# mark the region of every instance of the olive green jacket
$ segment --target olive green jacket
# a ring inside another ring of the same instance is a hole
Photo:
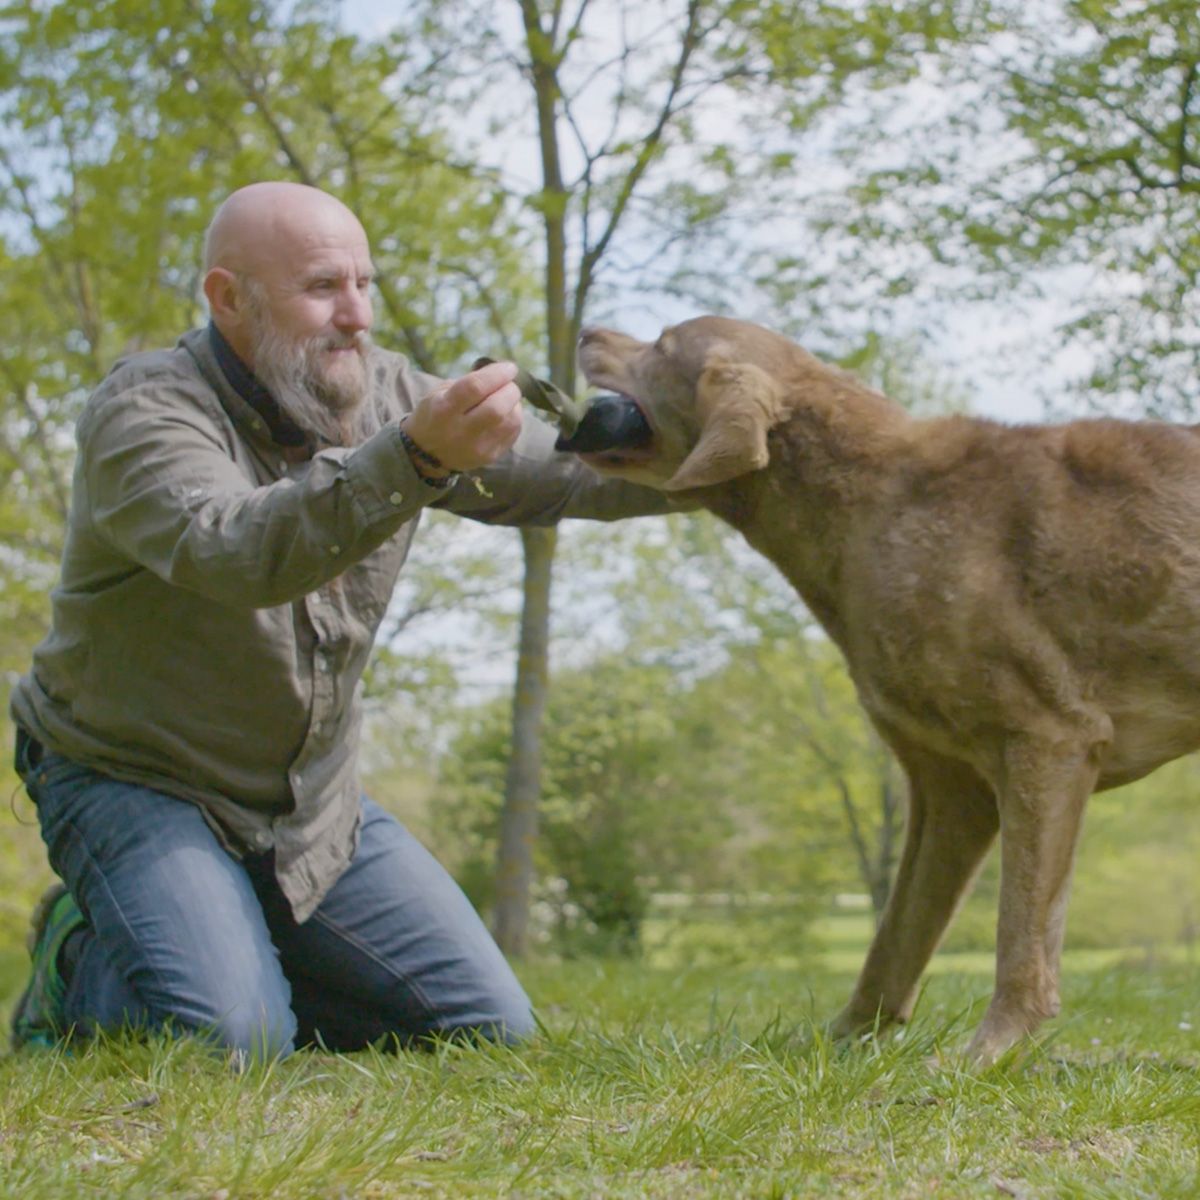
[[[11,697],[13,719],[47,748],[104,773],[197,803],[234,853],[275,852],[277,877],[299,921],[310,915],[353,855],[359,815],[360,679],[423,509],[431,505],[500,525],[549,524],[563,517],[614,518],[669,510],[660,493],[600,478],[570,456],[554,453],[552,428],[528,414],[517,446],[500,461],[445,490],[422,483],[399,440],[396,420],[438,381],[413,370],[402,356],[374,348],[368,366],[382,430],[354,449],[323,449],[304,462],[287,462],[260,417],[225,378],[205,330],[195,330],[172,348],[120,361],[87,403],[77,427],[78,455],[61,577],[52,595],[52,628]]]

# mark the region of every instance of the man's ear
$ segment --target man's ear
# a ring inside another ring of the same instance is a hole
[[[699,440],[678,470],[663,486],[668,492],[713,485],[765,467],[768,461],[767,433],[782,417],[782,390],[769,374],[753,364],[712,362],[701,373],[696,390],[696,409],[701,425]]]
[[[221,267],[213,267],[204,276],[202,287],[213,318],[225,323],[234,323],[240,320],[244,301],[241,287],[235,275],[230,271]]]

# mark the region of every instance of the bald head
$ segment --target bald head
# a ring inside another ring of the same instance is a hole
[[[312,339],[364,337],[371,325],[370,285],[374,273],[366,233],[355,215],[340,201],[319,189],[289,182],[261,182],[240,189],[229,196],[216,213],[206,234],[204,289],[214,324],[246,365],[254,369],[260,341],[267,330],[298,345]]]
[[[232,193],[217,210],[206,233],[204,269],[206,273],[216,267],[257,278],[274,262],[294,254],[317,239],[333,235],[359,239],[366,245],[366,234],[357,218],[341,201],[319,189],[291,182],[272,181],[252,184]]]

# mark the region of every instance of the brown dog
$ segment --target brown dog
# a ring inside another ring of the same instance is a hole
[[[905,847],[888,904],[850,1001],[834,1026],[842,1035],[909,1018],[919,977],[999,829],[1002,869],[995,994],[968,1051],[980,1063],[990,1062],[1059,1009],[1058,977],[1069,882],[1084,805],[1091,792],[1125,783],[1200,745],[1200,441],[1196,428],[1106,420],[1079,421],[1054,427],[1013,427],[959,416],[916,421],[897,405],[771,331],[733,320],[704,316],[669,329],[653,344],[595,327],[581,334],[579,360],[589,382],[620,394],[606,399],[613,438],[583,425],[562,448],[580,450],[595,469],[691,496],[733,526],[784,573],[845,655],[863,705],[908,772],[910,801]]]

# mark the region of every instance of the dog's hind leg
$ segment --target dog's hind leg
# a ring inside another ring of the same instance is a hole
[[[1001,882],[997,942],[996,986],[990,1006],[968,1049],[971,1057],[980,1064],[990,1063],[1016,1042],[1059,1011],[1059,970],[1069,885],[1085,804],[1095,785],[1097,769],[1093,753],[1078,743],[1046,742],[1026,736],[1015,742],[1006,755],[1006,777],[1000,790],[1001,831]]]
[[[836,1036],[849,1035],[910,1018],[918,982],[995,836],[999,824],[995,796],[989,784],[969,765],[922,752],[901,755],[909,775],[910,794],[904,846],[893,887],[851,998],[832,1026]]]

